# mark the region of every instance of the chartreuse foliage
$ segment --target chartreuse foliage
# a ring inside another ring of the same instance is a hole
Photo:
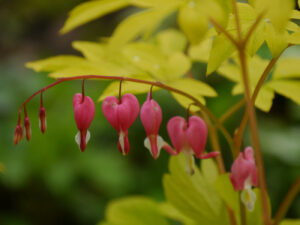
[[[170,172],[163,177],[163,181],[166,197],[168,202],[161,203],[157,203],[150,199],[145,197],[137,196],[129,197],[113,201],[109,204],[106,210],[106,221],[97,225],[148,225],[153,224],[165,225],[170,224],[170,221],[178,221],[185,225],[194,225],[201,224],[205,225],[216,224],[221,224],[223,225],[230,224],[225,206],[225,202],[238,216],[240,210],[238,197],[238,193],[235,192],[227,174],[219,175],[215,162],[210,159],[201,161],[201,167],[195,167],[195,174],[191,177],[186,171],[186,157],[181,153],[180,155],[171,157],[169,165]],[[257,199],[253,213],[248,211],[246,216],[248,225],[258,225],[262,224],[260,202],[260,193],[259,189],[254,189]],[[300,220],[285,220],[280,225],[296,225],[300,223]],[[238,224],[240,224],[239,217],[236,217]]]
[[[210,28],[209,23],[210,19],[217,21],[232,35],[236,37],[236,26],[232,12],[231,0],[221,1],[196,0],[192,1],[176,0],[98,0],[83,3],[72,10],[61,32],[65,33],[83,24],[112,12],[131,5],[142,9],[139,12],[129,16],[122,21],[108,40],[97,42],[77,41],[73,42],[73,48],[81,52],[83,56],[63,55],[28,63],[27,66],[37,71],[44,71],[49,72],[50,77],[56,78],[69,76],[94,74],[123,76],[155,81],[159,81],[173,87],[178,88],[198,98],[205,104],[204,97],[217,97],[216,91],[208,85],[201,81],[185,77],[193,63],[197,61],[207,63],[207,74],[217,71],[221,75],[237,83],[232,91],[233,95],[242,94],[243,90],[238,62],[236,55],[236,49],[223,33],[216,32],[215,28]],[[293,9],[293,0],[287,0],[283,7],[279,0],[273,1],[268,0],[260,1],[253,0],[248,3],[238,3],[238,7],[243,35],[247,33],[257,17],[263,11],[264,17],[255,30],[249,40],[247,47],[249,58],[249,68],[251,88],[253,91],[269,60],[259,58],[256,53],[263,43],[267,43],[273,57],[278,57],[289,45],[300,44],[300,29],[296,22],[300,19],[300,12]],[[300,104],[299,82],[297,78],[300,72],[296,70],[298,59],[280,59],[275,68],[274,75],[269,77],[259,93],[255,103],[258,108],[264,111],[270,111],[275,92],[282,95]],[[157,28],[164,19],[174,12],[177,12],[177,21],[181,30],[173,29],[168,29],[157,32]],[[129,92],[139,94],[147,92],[150,88],[146,85],[127,83],[124,86],[124,93]],[[118,82],[112,82],[98,99],[103,100],[107,95],[118,95]],[[175,94],[171,95],[184,107],[191,103],[189,99]],[[291,72],[290,64],[296,67]]]
[[[213,88],[201,80],[191,77],[191,69],[194,63],[199,62],[207,64],[207,76],[214,72],[234,82],[232,95],[244,94],[238,50],[223,32],[211,25],[217,23],[234,38],[237,38],[237,27],[233,11],[232,0],[96,0],[82,3],[72,10],[61,32],[66,33],[90,21],[129,6],[140,8],[135,13],[128,16],[118,25],[110,37],[99,42],[73,41],[73,48],[79,51],[83,56],[63,55],[28,63],[27,67],[40,71],[49,72],[49,76],[55,79],[80,75],[95,75],[122,76],[160,82],[188,93],[205,104],[205,97],[216,97],[217,93]],[[234,191],[227,174],[220,175],[213,160],[201,160],[201,168],[196,168],[194,176],[189,176],[186,172],[184,156],[180,155],[170,159],[170,173],[164,176],[163,181],[167,203],[157,203],[145,197],[133,197],[114,201],[107,207],[106,220],[100,225],[125,225],[170,224],[170,219],[189,225],[230,224],[226,204],[235,212],[236,219],[240,225],[238,193]],[[262,18],[247,41],[246,52],[250,91],[253,93],[261,77],[271,60],[277,60],[274,69],[270,71],[257,96],[254,106],[266,112],[270,110],[275,93],[282,95],[300,104],[300,58],[280,57],[283,51],[290,46],[300,44],[300,11],[293,10],[294,0],[258,0],[249,0],[248,3],[237,3],[240,21],[242,39],[246,36],[258,17]],[[254,211],[246,215],[248,225],[262,224],[262,220],[259,189],[255,189],[257,199]],[[149,91],[149,85],[124,82],[121,93],[141,94]],[[119,82],[112,81],[97,99],[101,102],[106,96],[119,94]],[[266,43],[273,59],[262,58],[256,53]],[[167,18],[174,18],[179,26],[162,29],[161,23]],[[191,99],[176,94],[171,95],[185,108],[191,103]],[[300,221],[285,220],[280,225],[299,225]],[[154,87],[154,91],[159,89]]]

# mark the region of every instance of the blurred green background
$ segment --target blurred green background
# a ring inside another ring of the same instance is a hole
[[[71,49],[71,40],[88,40],[95,41],[99,38],[110,34],[121,19],[135,9],[129,8],[110,15],[75,30],[64,36],[59,35],[58,31],[62,26],[68,11],[82,1],[78,0],[44,0],[2,1],[0,3],[0,153],[0,160],[6,167],[5,174],[0,173],[0,225],[74,224],[73,225],[95,224],[103,218],[106,204],[113,199],[130,195],[147,195],[159,201],[165,200],[161,183],[162,175],[167,172],[168,154],[163,152],[158,160],[154,161],[143,145],[145,134],[139,118],[130,129],[131,151],[128,157],[123,157],[117,150],[117,134],[109,125],[102,115],[100,103],[96,105],[96,116],[90,129],[92,137],[84,154],[80,152],[74,138],[77,131],[73,116],[72,100],[73,94],[80,91],[81,82],[75,81],[62,84],[46,92],[44,98],[47,115],[48,127],[46,134],[42,135],[38,128],[38,120],[39,98],[34,99],[27,107],[32,126],[32,138],[30,142],[23,141],[17,147],[13,147],[13,134],[17,120],[18,106],[35,91],[52,82],[45,74],[38,74],[23,67],[26,62],[59,54],[79,54]],[[268,184],[274,211],[300,171],[300,107],[282,97],[276,96],[271,112],[267,114],[259,112],[258,116]],[[233,84],[214,74],[206,81],[214,86],[222,98],[208,99],[208,105],[216,115],[221,115],[224,111],[241,98],[229,95]],[[168,140],[165,127],[169,118],[175,115],[185,115],[185,111],[164,91],[154,92],[154,97],[162,106],[164,119],[160,134]],[[86,91],[95,101],[108,82],[88,81],[86,85]],[[298,196],[288,213],[288,217],[300,219],[300,197]],[[232,133],[239,123],[243,109],[238,114],[225,123]],[[192,71],[195,77],[204,79],[205,65],[195,64]],[[231,158],[225,141],[221,138],[227,169],[230,169]],[[299,54],[299,48],[293,47],[286,54]],[[263,47],[260,52],[264,57],[268,57],[267,48]],[[244,145],[250,142],[247,132]],[[146,96],[138,96],[141,104]]]

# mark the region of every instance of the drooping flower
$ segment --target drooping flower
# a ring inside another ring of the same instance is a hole
[[[171,141],[177,152],[184,152],[187,157],[187,166],[188,164],[187,170],[190,174],[194,174],[194,161],[193,154],[198,158],[203,159],[219,156],[219,152],[211,152],[204,155],[204,150],[206,145],[207,139],[207,127],[205,123],[201,118],[197,116],[190,116],[187,123],[184,118],[179,116],[175,116],[168,121],[167,127],[168,133],[170,137]]]
[[[141,108],[140,116],[141,120],[146,132],[147,136],[144,142],[145,147],[148,149],[154,158],[155,159],[157,159],[160,153],[161,148],[163,148],[166,144],[161,136],[158,135],[160,126],[162,121],[162,111],[159,105],[156,101],[151,98],[151,94],[149,91],[147,98],[147,99]]]
[[[102,104],[102,110],[105,117],[114,129],[118,131],[119,138],[118,141],[118,150],[124,155],[128,155],[130,147],[128,137],[128,129],[136,119],[139,113],[139,103],[137,99],[134,95],[128,93],[123,95],[119,101],[115,96],[109,96],[105,98]]]
[[[41,105],[39,111],[39,126],[42,133],[46,133],[45,132],[47,128],[46,112],[44,107],[42,106],[44,105]]]
[[[78,93],[74,95],[73,100],[74,115],[77,127],[79,131],[76,135],[75,139],[80,148],[82,152],[85,150],[87,142],[89,141],[90,137],[90,133],[88,130],[94,117],[95,113],[95,105],[92,99],[88,96],[86,96],[82,97],[82,94]]]
[[[26,115],[24,119],[24,125],[26,133],[26,139],[29,141],[31,137],[31,127],[29,117]]]
[[[14,136],[14,145],[17,145],[23,138],[23,130],[22,126],[18,123],[15,129]]]
[[[254,157],[253,154],[253,149],[250,147],[246,147],[244,151],[245,152],[241,152],[234,162],[231,168],[231,172],[230,179],[232,183],[235,190],[238,191],[242,191],[241,194],[241,198],[243,203],[245,204],[249,211],[253,211],[256,198],[255,194],[252,190],[252,186],[253,186],[257,187],[258,185],[257,170]]]

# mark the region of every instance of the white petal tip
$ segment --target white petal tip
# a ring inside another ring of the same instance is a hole
[[[78,145],[80,148],[81,138],[80,132],[79,130],[75,136],[75,141]],[[91,136],[89,131],[87,129],[86,138],[86,145],[89,141]]]
[[[254,191],[250,188],[248,188],[244,189],[241,193],[241,199],[244,204],[249,212],[252,212],[254,210],[256,199],[256,195]]]
[[[160,154],[162,148],[165,144],[165,143],[162,137],[158,135],[156,137],[156,141],[158,153],[156,158],[158,158]],[[152,156],[153,157],[154,157],[152,151],[150,139],[147,136],[144,141],[144,145],[146,149],[147,148]]]

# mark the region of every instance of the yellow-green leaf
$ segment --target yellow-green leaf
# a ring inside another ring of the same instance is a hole
[[[176,88],[187,93],[196,98],[203,104],[205,104],[205,99],[202,97],[205,96],[213,97],[217,96],[217,94],[213,88],[212,88],[208,85],[200,81],[194,79],[186,78],[181,78],[183,79],[178,79],[172,82],[168,83],[171,87]],[[195,102],[189,98],[185,96],[174,93],[172,93],[172,95],[179,104],[186,108],[192,103]],[[193,106],[192,108],[191,106],[191,111],[195,111],[200,109],[197,107]]]
[[[113,50],[117,50],[121,47],[126,43],[137,38],[140,35],[146,32],[152,32],[156,27],[162,19],[163,19],[177,8],[177,6],[175,3],[164,7],[147,9],[140,12],[132,15],[123,20],[117,27],[114,32],[109,42]]]
[[[213,72],[218,69],[219,66],[234,53],[235,49],[235,48],[232,44],[224,34],[220,34],[214,39],[210,54],[208,63],[207,68],[207,75],[211,74]]]
[[[188,53],[189,56],[192,60],[197,61],[204,62],[208,62],[211,50],[213,40],[211,39],[213,38],[207,38],[201,42],[198,45],[194,45],[190,46]]]
[[[85,2],[81,4],[76,7],[70,12],[69,16],[60,32],[64,34],[77,27],[107,14],[120,9],[129,5],[129,2],[126,0],[97,0],[95,1],[91,1]]]
[[[267,86],[271,88],[276,92],[279,94],[284,96],[292,100],[298,104],[300,105],[300,81],[296,80],[273,80],[268,83]]]
[[[216,97],[217,95],[216,91],[211,87],[207,84],[203,82],[194,79],[188,78],[181,78],[183,79],[178,79],[174,81],[169,83],[169,85],[173,87],[181,90],[195,97],[201,96]]]
[[[260,12],[264,11],[266,13],[266,17],[270,19],[272,24],[277,32],[277,33],[281,33],[285,31],[285,27],[291,15],[292,11],[294,7],[294,0],[285,0],[283,5],[282,0],[261,0],[259,1],[255,1],[255,8]]]
[[[86,59],[93,61],[98,61],[103,60],[103,57],[105,57],[106,47],[104,44],[100,43],[84,41],[75,41],[72,43],[72,47],[82,53]]]
[[[171,204],[164,202],[166,203],[163,203],[159,204],[159,209],[162,214],[168,218],[172,219],[173,220],[179,221],[184,225],[197,225],[197,223],[189,218],[185,216],[173,206]]]
[[[255,106],[261,110],[265,112],[269,112],[272,106],[274,97],[274,91],[272,90],[267,87],[263,86],[260,90],[255,101]]]
[[[295,23],[291,21],[289,21],[286,28],[288,31],[297,32],[299,32],[300,31],[300,27]]]
[[[293,10],[291,14],[291,19],[296,19],[300,20],[300,11],[298,10]]]
[[[215,159],[206,159],[201,161],[201,169],[203,176],[206,180],[209,183],[213,185],[219,175],[218,169],[215,161],[213,160]]]
[[[274,58],[280,55],[283,50],[288,47],[288,35],[287,31],[281,32],[279,32],[276,30],[274,28],[271,24],[267,23],[265,23],[265,38],[268,46]]]
[[[165,79],[168,80],[172,81],[172,80],[180,78],[182,76],[190,69],[191,65],[190,59],[183,54],[178,52],[170,56],[166,64],[166,68]]]
[[[263,43],[265,39],[264,34],[264,23],[262,22],[260,22],[257,26],[256,28],[249,39],[246,48],[247,46],[247,51],[250,55],[251,56],[255,55],[255,54],[259,48],[260,48]]]
[[[163,181],[164,188],[166,197],[168,201],[172,205],[185,216],[199,224],[203,225],[220,224],[226,225],[230,223],[228,217],[225,207],[221,199],[211,184],[207,182],[197,167],[195,169],[195,173],[191,176],[186,171],[186,159],[184,154],[181,154],[170,159],[169,167],[170,173],[164,176]]]
[[[218,70],[219,74],[237,83],[232,90],[232,95],[242,94],[244,90],[244,86],[242,82],[240,69],[239,65],[227,62],[222,65]],[[251,93],[253,93],[259,79],[266,67],[269,61],[268,60],[264,60],[257,56],[251,57],[248,58],[249,65],[248,65]],[[255,106],[262,110],[266,112],[270,110],[274,96],[274,92],[267,87],[263,86],[260,90],[257,97],[255,102]]]
[[[130,0],[130,3],[135,6],[140,7],[146,7],[144,8],[153,7],[162,7],[170,4],[174,4],[174,2],[177,2],[179,4],[181,0],[162,0],[164,1],[158,0]]]
[[[214,184],[214,187],[215,189],[221,197],[232,210],[238,215],[239,213],[239,200],[238,192],[235,191],[231,182],[229,178],[229,174],[225,173],[227,174],[221,174],[216,180]]]
[[[179,9],[178,18],[178,23],[181,29],[186,35],[191,43],[192,44],[196,44],[200,42],[203,38],[208,28],[208,21],[205,14],[203,14],[203,8],[202,10],[203,5],[199,4],[199,1],[190,1],[185,4]]]
[[[137,42],[125,46],[123,50],[123,55],[127,58],[129,62],[138,68],[143,71],[145,71],[150,74],[156,78],[163,79],[165,78],[165,68],[167,60],[167,56],[162,53],[158,46],[148,43],[141,42]]]
[[[177,30],[173,29],[167,29],[167,30],[160,32],[156,37],[158,44],[164,53],[164,54],[169,55],[178,52],[183,52],[185,49],[187,44],[187,40],[183,33]]]
[[[291,44],[300,45],[300,31],[296,32],[290,35],[288,39],[288,42]]]
[[[280,224],[281,225],[300,225],[300,220],[298,219],[287,219],[283,220]],[[299,1],[298,2],[299,4]]]
[[[300,58],[281,58],[277,63],[275,69],[273,73],[273,79],[292,78],[300,78],[300,66],[299,68],[300,62]]]
[[[163,225],[169,225],[167,220],[160,212],[157,204],[152,199],[144,197],[135,196],[133,197],[129,197],[117,200],[110,202],[106,210],[106,219],[110,225],[110,223],[114,225],[152,225],[156,224]]]
[[[26,67],[34,70],[38,72],[43,71],[49,72],[62,69],[73,66],[79,64],[83,63],[85,60],[84,58],[76,56],[68,55],[59,55],[61,56],[56,56],[45,59],[35,61],[26,63]]]

